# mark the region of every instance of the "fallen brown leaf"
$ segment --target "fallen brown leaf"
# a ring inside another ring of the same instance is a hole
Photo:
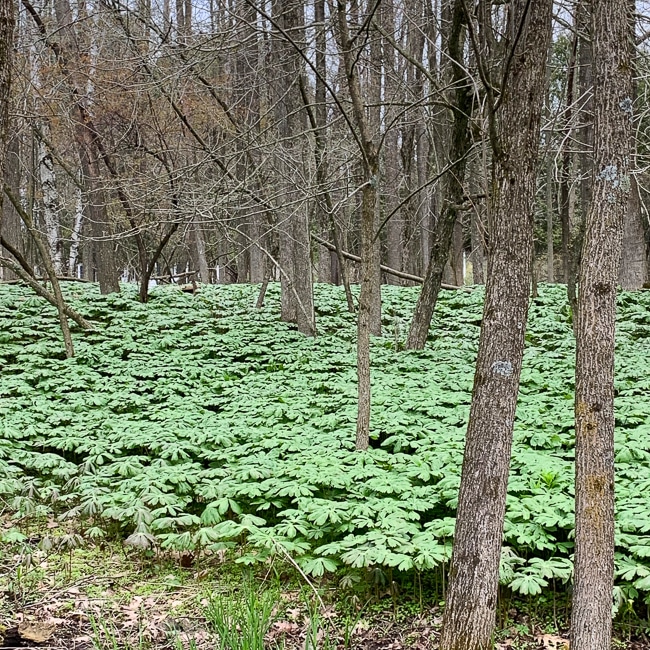
[[[538,636],[536,640],[543,648],[553,650],[568,650],[570,646],[569,640],[557,635],[548,634]]]
[[[49,640],[52,636],[56,628],[54,623],[37,622],[23,622],[18,627],[18,632],[21,638],[38,643],[43,643]]]

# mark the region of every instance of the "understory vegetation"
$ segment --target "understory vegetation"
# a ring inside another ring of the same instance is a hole
[[[194,297],[171,287],[155,289],[148,304],[139,303],[134,288],[102,297],[94,285],[66,284],[68,302],[96,326],[91,333],[74,332],[76,357],[65,359],[55,310],[25,288],[0,284],[0,505],[15,521],[1,533],[4,544],[27,543],[31,531],[56,518],[69,526],[47,530],[39,541],[44,551],[121,540],[144,553],[157,549],[194,554],[228,552],[237,563],[256,565],[275,555],[312,580],[334,572],[342,585],[352,585],[370,571],[401,577],[416,584],[424,576],[442,595],[453,535],[455,510],[482,308],[483,290],[443,292],[424,352],[404,351],[402,347],[418,288],[383,287],[383,337],[373,342],[373,400],[371,450],[361,453],[354,451],[356,411],[355,316],[347,312],[342,288],[319,284],[314,291],[320,334],[310,340],[279,320],[279,287],[270,285],[263,309],[253,308],[260,288],[253,285],[205,286]],[[502,585],[516,594],[531,596],[562,589],[571,579],[573,539],[573,406],[574,338],[563,286],[541,286],[531,305],[514,440],[501,571]],[[650,601],[650,291],[619,294],[616,396],[616,605],[619,615]]]

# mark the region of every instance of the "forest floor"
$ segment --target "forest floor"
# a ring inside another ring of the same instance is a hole
[[[3,556],[0,583],[0,636],[2,649],[31,647],[73,650],[136,650],[155,649],[212,650],[219,647],[219,623],[230,622],[241,638],[233,650],[254,650],[262,647],[289,650],[403,650],[423,650],[436,647],[442,618],[440,603],[430,602],[425,594],[421,602],[401,593],[391,594],[374,589],[360,597],[352,591],[339,591],[333,581],[306,582],[290,565],[268,565],[266,572],[254,572],[215,555],[196,560],[190,555],[177,553],[147,558],[116,543],[49,554],[38,549],[39,533],[32,537],[31,562],[24,564],[25,545],[18,556]],[[524,602],[501,611],[495,647],[499,649],[568,648],[567,635],[561,624],[564,612],[554,625],[548,603],[532,609]],[[615,648],[650,648],[650,644],[619,639]],[[252,616],[248,606],[256,607]]]

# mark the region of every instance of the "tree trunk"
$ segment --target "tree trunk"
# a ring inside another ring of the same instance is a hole
[[[259,215],[252,215],[252,221],[249,226],[249,230],[251,234],[250,242],[248,247],[249,251],[250,269],[250,283],[259,283],[263,282],[267,276],[265,259],[265,255],[262,251],[262,224]]]
[[[297,165],[302,159],[301,144],[296,140],[306,129],[304,114],[299,110],[303,103],[300,92],[300,79],[302,75],[303,62],[294,45],[286,41],[287,35],[297,44],[304,40],[303,8],[299,0],[277,0],[274,7],[277,28],[283,31],[276,36],[277,80],[276,118],[280,137],[278,167],[286,185],[283,209],[278,210],[279,226],[279,261],[282,268],[281,285],[281,305],[282,321],[296,323],[299,331],[309,336],[316,334],[311,257],[310,228],[308,213],[297,196]]]
[[[51,259],[56,273],[60,275],[62,268],[62,243],[59,233],[59,218],[60,204],[53,158],[42,137],[37,133],[38,166],[42,197],[43,223]],[[49,139],[49,124],[45,120],[41,125],[41,129],[47,139]]]
[[[379,153],[377,143],[366,116],[357,67],[357,60],[350,35],[346,3],[342,2],[337,5],[337,36],[355,123],[362,160],[363,180],[361,203],[361,286],[358,315],[357,340],[358,412],[357,418],[356,447],[361,452],[369,447],[370,405],[371,388],[370,379],[370,335],[381,333],[381,292],[380,259],[377,233],[379,205],[378,201],[379,183]],[[377,130],[380,124],[372,124]]]
[[[590,16],[590,0],[578,0],[576,11],[576,28],[579,35],[578,48],[578,94],[581,100],[578,137],[580,144],[579,164],[581,177],[580,188],[580,212],[575,224],[571,224],[571,230],[569,246],[569,276],[567,284],[567,297],[573,313],[574,326],[577,322],[576,314],[577,306],[576,281],[579,272],[585,219],[589,209],[591,198],[592,175],[593,163],[592,159],[593,145],[593,85],[591,29]]]
[[[194,234],[200,281],[207,285],[210,281],[210,277],[206,252],[205,238],[201,223],[197,215],[194,219]]]
[[[624,290],[640,290],[648,280],[647,257],[645,234],[638,187],[635,177],[631,176],[629,201],[624,220],[622,252],[618,281]]]
[[[472,251],[471,256],[473,285],[479,285],[484,284],[484,244],[482,228],[482,215],[477,206],[472,210],[470,218]]]
[[[93,241],[93,258],[100,287],[101,294],[117,293],[120,291],[118,274],[116,270],[111,230],[104,193],[101,184],[101,178],[96,159],[91,145],[92,137],[83,124],[78,124],[75,130],[79,149],[82,173],[82,180],[85,190],[85,201],[88,206],[90,229],[90,235]]]
[[[576,55],[579,38],[576,33],[573,38],[568,64],[565,107],[562,115],[563,127],[563,148],[561,161],[559,201],[560,220],[562,232],[562,250],[563,280],[569,287],[572,275],[570,250],[571,234],[571,182],[573,155],[571,138],[574,95],[574,86]]]
[[[294,251],[293,270],[297,304],[296,321],[298,331],[308,336],[316,335],[314,302],[313,295],[313,281],[311,257],[310,225],[307,208],[303,205],[300,210],[294,217],[293,231],[294,243]]]
[[[391,103],[384,109],[384,120],[387,130],[385,135],[382,156],[384,168],[382,192],[384,198],[382,207],[386,215],[392,214],[386,225],[386,263],[390,267],[401,271],[403,264],[403,237],[404,223],[402,209],[396,210],[400,196],[400,154],[396,121],[398,109],[393,103],[402,104],[402,91],[399,78],[400,72],[396,67],[395,50],[385,37],[381,41],[383,48],[384,94],[387,102]],[[380,18],[384,32],[392,37],[395,31],[395,9],[393,0],[384,0],[380,9]],[[399,279],[394,276],[388,276],[385,281],[390,284],[400,284]],[[405,174],[409,171],[413,156],[410,154]],[[408,151],[414,150],[412,144]]]
[[[481,154],[474,156],[470,164],[469,180],[470,194],[476,198],[472,200],[472,209],[470,215],[471,241],[472,250],[471,255],[473,284],[477,285],[484,284],[485,242],[485,236],[486,200],[482,200],[479,195],[487,195],[483,184],[487,181],[482,177],[487,176],[481,172]]]
[[[547,162],[546,185],[546,208],[547,230],[546,234],[547,252],[546,258],[547,266],[546,280],[550,284],[554,283],[554,239],[553,216],[554,212],[553,201],[553,160],[549,154]]]
[[[464,283],[464,232],[462,220],[462,213],[458,213],[453,230],[451,251],[450,258],[450,263],[452,271],[452,280],[451,284],[461,287]]]
[[[630,184],[629,169],[631,152],[632,96],[631,45],[634,41],[633,3],[593,0],[591,20],[594,74],[594,170],[592,176],[592,195],[586,220],[579,289],[576,337],[576,386],[575,407],[576,429],[576,524],[573,605],[571,623],[571,646],[573,650],[607,650],[611,649],[612,619],[611,611],[614,568],[614,366],[616,303],[616,282],[620,259],[624,217],[628,208]]]
[[[383,207],[387,215],[393,212],[399,200],[399,180],[400,172],[398,163],[399,155],[397,132],[391,128],[385,139],[383,153],[385,172],[385,180],[383,186],[385,199]],[[399,209],[389,220],[386,225],[386,262],[389,267],[401,270],[403,263],[403,232],[404,228],[403,217]],[[387,284],[401,284],[398,278],[388,275]]]
[[[12,63],[16,13],[13,0],[0,0],[0,7],[0,178],[4,178],[5,172],[5,163],[7,155],[9,132],[9,110],[11,99]],[[0,233],[4,234],[3,227],[3,201],[4,195],[0,191]]]
[[[331,229],[331,234],[335,247],[334,255],[327,254],[324,248],[320,247],[319,262],[319,271],[337,286],[342,278],[346,297],[348,311],[354,314],[355,308],[347,271],[340,244],[334,204],[331,192],[327,186],[329,173],[327,110],[326,103],[326,82],[327,78],[326,55],[327,46],[325,22],[325,0],[314,0],[314,16],[316,24],[315,81],[315,106],[311,107],[307,92],[307,82],[304,75],[300,76],[300,90],[305,110],[314,134],[314,154],[318,187],[316,201],[316,205],[320,218],[322,229]]]
[[[81,242],[82,230],[84,222],[84,206],[82,190],[78,187],[74,189],[75,195],[75,208],[73,226],[71,234],[71,238],[68,261],[68,272],[70,276],[76,276]]]
[[[362,451],[369,447],[369,438],[371,395],[370,360],[370,336],[374,333],[372,323],[374,315],[373,305],[377,303],[375,294],[376,288],[375,276],[380,263],[377,247],[374,242],[378,198],[376,189],[370,181],[363,189],[362,202],[361,231],[361,288],[359,300],[359,310],[357,334],[358,411],[356,438],[356,449]]]
[[[371,136],[372,141],[373,157],[378,157],[371,163],[364,163],[364,182],[371,185],[362,192],[361,227],[361,254],[363,259],[365,250],[370,264],[364,272],[362,260],[362,283],[361,293],[363,293],[364,276],[373,287],[366,292],[367,307],[370,311],[369,326],[371,335],[378,337],[382,335],[381,316],[381,243],[378,230],[381,212],[381,189],[384,185],[385,180],[382,176],[379,157],[381,155],[380,142],[382,127],[382,120],[387,123],[382,110],[383,62],[383,54],[380,34],[374,31],[370,38],[368,67],[365,75],[367,82],[364,93],[368,98],[366,111],[368,132]],[[370,228],[368,219],[373,218],[372,228]],[[364,241],[365,237],[370,237],[369,241]],[[368,176],[369,167],[373,168]]]
[[[473,88],[463,63],[465,20],[462,0],[457,0],[454,5],[451,26],[447,43],[449,59],[453,62],[452,75],[452,82],[455,88],[453,123],[448,155],[449,161],[453,166],[448,172],[444,180],[443,203],[439,219],[433,234],[433,242],[429,257],[429,262],[421,292],[417,302],[406,344],[406,349],[424,349],[449,254],[460,205],[463,201],[465,172],[467,165],[467,157],[471,144],[469,125],[473,100]]]
[[[0,215],[0,234],[5,239],[18,251],[22,254],[24,250],[23,240],[20,222],[20,218],[10,201],[5,201],[2,205],[2,212]],[[20,186],[20,138],[15,134],[9,141],[6,157],[4,173],[4,182],[10,187],[14,194],[18,195]],[[15,275],[11,270],[7,269],[3,274],[3,279],[8,280],[15,279]]]
[[[525,0],[515,0],[512,4],[510,35],[522,27],[510,64],[509,75],[496,109],[493,139],[495,165],[488,252],[488,277],[459,497],[453,551],[440,646],[441,650],[483,650],[489,648],[494,625],[512,436],[523,353],[530,287],[533,247],[533,221],[540,125],[546,76],[545,69],[551,33],[552,0],[538,0],[531,4]]]
[[[634,140],[633,147],[630,179],[631,181],[628,208],[625,214],[623,231],[622,254],[618,277],[618,281],[624,290],[640,290],[648,280],[647,252],[644,222],[644,217],[641,210],[641,203],[638,185],[634,171],[636,167],[637,149],[637,144]],[[632,97],[635,102],[637,95],[637,84],[633,74],[633,83]],[[635,68],[636,58],[636,50],[632,54],[632,64]],[[632,5],[634,12],[635,6],[633,0],[629,0]],[[632,129],[636,129],[636,122]]]

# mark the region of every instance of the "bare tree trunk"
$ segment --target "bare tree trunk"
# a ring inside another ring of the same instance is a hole
[[[457,215],[453,230],[452,238],[452,242],[450,254],[450,262],[452,273],[452,285],[461,286],[464,284],[464,236],[462,218],[462,212]]]
[[[362,293],[365,278],[372,286],[371,290],[366,292],[367,307],[370,311],[369,322],[370,334],[378,337],[382,335],[381,316],[381,284],[382,278],[380,270],[381,256],[381,241],[379,235],[379,227],[381,212],[381,189],[385,180],[381,174],[379,141],[382,128],[382,118],[383,54],[380,34],[375,31],[370,35],[369,58],[366,74],[367,82],[364,89],[368,98],[366,114],[368,131],[373,141],[373,154],[376,158],[373,164],[364,163],[364,183],[369,181],[369,187],[364,188],[362,195],[361,224],[360,230],[362,259],[365,251],[371,263],[364,272],[362,260]],[[375,167],[371,178],[367,174],[369,166]],[[371,12],[374,4],[368,1],[366,11]],[[372,216],[373,221],[372,228],[369,220]],[[371,238],[364,242],[366,237]]]
[[[22,254],[24,250],[22,233],[20,222],[20,218],[13,206],[9,201],[5,201],[2,205],[2,212],[0,215],[0,234],[5,239],[17,250]],[[4,176],[5,182],[15,194],[19,194],[20,180],[20,140],[18,135],[14,135],[9,141],[5,164]],[[10,270],[6,270],[3,274],[3,279],[10,280],[14,279],[14,273]]]
[[[81,167],[83,174],[82,182],[85,189],[85,201],[88,206],[90,229],[90,236],[92,240],[93,260],[95,264],[101,294],[118,293],[120,290],[118,276],[115,265],[112,236],[104,193],[101,186],[101,179],[98,163],[91,146],[92,136],[81,123],[76,129],[77,141],[80,152]]]
[[[474,208],[471,213],[470,218],[472,250],[471,256],[473,284],[477,285],[484,284],[484,244],[481,224],[482,216],[478,208]]]
[[[541,117],[546,76],[545,70],[551,34],[552,0],[538,0],[531,4],[524,0],[515,0],[511,6],[509,33],[515,35],[521,26],[520,37],[512,41],[514,49],[495,115],[492,136],[495,169],[489,237],[487,285],[459,496],[452,558],[440,646],[441,650],[484,650],[490,647],[494,625],[512,436],[523,353],[532,268],[534,203]]]
[[[576,534],[573,603],[571,623],[571,647],[575,650],[610,650],[612,635],[612,596],[614,569],[614,363],[616,308],[616,282],[620,261],[624,217],[628,209],[630,184],[631,128],[633,114],[631,60],[631,45],[634,41],[633,1],[613,2],[609,0],[593,0],[591,21],[594,70],[594,167],[592,178],[592,195],[586,221],[580,277],[576,337],[576,386],[575,407],[576,429]]]
[[[553,216],[554,212],[553,201],[553,160],[549,154],[547,162],[546,187],[546,207],[547,229],[546,235],[547,245],[547,282],[550,284],[554,283],[554,237]]]
[[[463,64],[465,17],[462,0],[455,0],[450,18],[451,22],[447,44],[447,53],[452,64],[452,79],[455,90],[453,124],[448,156],[453,167],[449,170],[444,180],[443,203],[439,219],[433,234],[433,241],[423,287],[417,302],[406,344],[406,349],[424,349],[449,254],[460,205],[463,199],[465,171],[467,166],[467,157],[471,144],[469,128],[469,122],[472,111],[473,89]],[[460,235],[462,240],[462,228]]]
[[[311,257],[311,245],[309,215],[306,206],[302,206],[301,210],[294,216],[293,232],[294,242],[294,253],[293,268],[296,297],[298,304],[296,315],[296,324],[299,331],[308,336],[316,335],[314,300],[313,295],[313,281]]]
[[[383,151],[385,170],[384,195],[385,195],[384,210],[389,214],[394,211],[399,199],[399,169],[398,162],[399,156],[397,132],[392,130],[386,135]],[[389,267],[401,270],[403,265],[403,237],[404,223],[401,211],[397,211],[389,220],[386,226],[386,260]],[[399,279],[390,275],[387,279],[388,284],[400,284]]]
[[[621,262],[618,277],[619,284],[626,290],[640,290],[648,280],[647,252],[644,223],[644,218],[641,210],[640,189],[633,171],[636,167],[637,145],[636,139],[633,144],[632,162],[630,168],[632,170],[630,175],[631,181],[628,208],[625,214],[624,221]],[[632,99],[636,101],[637,93],[637,84],[633,75],[633,83]],[[636,62],[635,47],[632,55],[633,67]],[[627,0],[632,3],[633,11],[636,9],[634,0]]]
[[[76,276],[76,267],[79,257],[79,252],[81,243],[82,229],[84,221],[84,210],[83,195],[80,188],[75,188],[75,210],[73,226],[71,234],[71,238],[68,262],[68,273],[72,276]]]
[[[315,139],[315,161],[318,184],[317,208],[320,219],[320,232],[326,237],[334,219],[330,213],[331,203],[331,197],[324,186],[324,182],[327,178],[327,155],[326,146],[327,140],[326,127],[327,123],[326,90],[327,67],[326,62],[327,37],[325,22],[325,0],[314,0],[315,42],[316,46],[315,57],[315,105],[309,116]],[[335,257],[331,255],[329,250],[321,246],[319,250],[319,282],[335,282],[336,273],[334,268]],[[303,102],[306,98],[303,91]]]
[[[628,207],[624,218],[624,222],[621,263],[618,275],[618,281],[624,290],[640,290],[648,280],[647,255],[644,226],[643,225],[638,185],[634,176],[631,176],[631,184]]]
[[[377,223],[378,201],[377,190],[370,179],[364,186],[362,198],[361,231],[361,290],[359,300],[359,311],[357,333],[358,414],[356,437],[356,449],[362,451],[369,447],[371,388],[370,367],[370,336],[375,333],[372,322],[375,315],[374,307],[377,302],[375,295],[377,290],[375,277],[379,268],[380,261],[377,247],[374,242],[375,228]],[[379,173],[376,165],[373,172]]]
[[[59,232],[59,219],[60,203],[53,158],[43,139],[37,133],[38,167],[42,195],[43,221],[45,228],[46,238],[50,252],[50,256],[56,273],[60,275],[62,268],[62,243]],[[46,119],[41,125],[41,129],[47,139],[49,139],[49,125]]]
[[[263,282],[267,276],[265,261],[265,257],[261,249],[262,243],[262,226],[260,218],[256,216],[250,224],[251,240],[249,247],[250,282],[255,283]]]
[[[568,64],[565,98],[565,105],[562,118],[563,124],[563,146],[560,175],[559,207],[562,232],[562,257],[564,282],[569,286],[571,281],[571,257],[570,253],[571,231],[571,183],[573,155],[571,149],[572,119],[574,108],[574,86],[576,55],[578,44],[578,36],[576,33],[573,38]]]
[[[370,335],[381,333],[381,310],[380,259],[377,234],[379,203],[379,152],[364,109],[355,53],[349,31],[346,2],[337,5],[337,35],[355,124],[359,133],[358,140],[362,157],[363,179],[361,205],[361,287],[358,313],[357,346],[358,407],[356,441],[356,449],[362,451],[369,447],[370,407],[371,386],[370,379]]]
[[[210,282],[210,278],[206,253],[205,239],[201,223],[197,215],[194,219],[194,233],[199,272],[200,279],[202,283],[206,284]]]
[[[326,54],[325,7],[324,0],[315,0],[314,4],[315,20],[317,24],[316,39],[316,61],[315,106],[311,108],[307,94],[305,76],[300,76],[300,87],[303,103],[314,135],[315,143],[314,152],[317,183],[318,181],[317,206],[325,229],[329,227],[335,247],[335,255],[327,255],[327,264],[322,259],[322,269],[329,269],[329,281],[339,285],[339,277],[343,283],[349,312],[354,314],[355,308],[350,286],[347,267],[343,257],[332,196],[327,186],[329,167],[329,159],[327,145],[326,76]],[[319,261],[326,256],[325,250],[321,247]]]
[[[13,0],[0,0],[0,178],[4,178],[9,136],[9,109],[11,101],[12,62],[14,38],[14,32],[16,21],[16,12]],[[3,201],[4,195],[0,191],[0,233],[3,233]]]
[[[278,131],[280,136],[278,168],[282,173],[286,183],[284,209],[277,211],[280,221],[278,225],[280,249],[279,256],[283,272],[281,278],[281,298],[282,320],[296,323],[298,330],[311,337],[316,334],[313,289],[309,218],[306,208],[297,200],[295,186],[296,169],[302,159],[301,145],[296,139],[305,129],[304,114],[299,110],[303,102],[300,93],[300,80],[302,76],[303,62],[296,49],[304,39],[303,9],[300,0],[276,0],[276,25],[281,32],[276,37],[276,54],[278,77],[276,81],[277,91],[276,108]],[[287,42],[286,38],[291,38],[293,43]]]
[[[576,281],[579,273],[585,219],[590,207],[592,189],[592,176],[593,162],[592,158],[593,144],[593,77],[592,62],[593,58],[591,38],[590,7],[590,0],[578,0],[576,11],[576,27],[579,38],[578,45],[578,81],[580,112],[578,138],[581,144],[579,157],[580,181],[580,212],[575,224],[571,224],[569,247],[569,275],[567,283],[567,297],[573,313],[574,327],[577,323],[576,311],[577,307]]]
[[[397,108],[393,103],[399,106],[402,102],[401,90],[399,82],[399,72],[396,68],[395,52],[392,46],[385,37],[382,41],[384,80],[384,93],[389,104],[385,109],[384,120],[387,128],[382,154],[384,169],[384,181],[382,185],[384,199],[383,208],[387,214],[394,213],[386,225],[386,260],[389,267],[401,270],[403,265],[403,238],[404,222],[401,210],[395,211],[399,201],[400,187],[400,174],[398,132],[395,123]],[[383,29],[391,38],[395,31],[395,9],[393,0],[385,0],[380,8],[380,19]],[[413,144],[410,145],[408,167],[405,173],[411,170]],[[388,284],[400,284],[399,279],[390,275],[387,279]]]
[[[484,241],[485,223],[485,201],[478,195],[483,195],[484,192],[482,175],[484,176],[480,167],[481,155],[473,156],[470,166],[469,179],[470,192],[474,199],[472,199],[472,207],[470,215],[471,243],[472,249],[471,256],[473,283],[476,285],[484,284],[485,240]]]

